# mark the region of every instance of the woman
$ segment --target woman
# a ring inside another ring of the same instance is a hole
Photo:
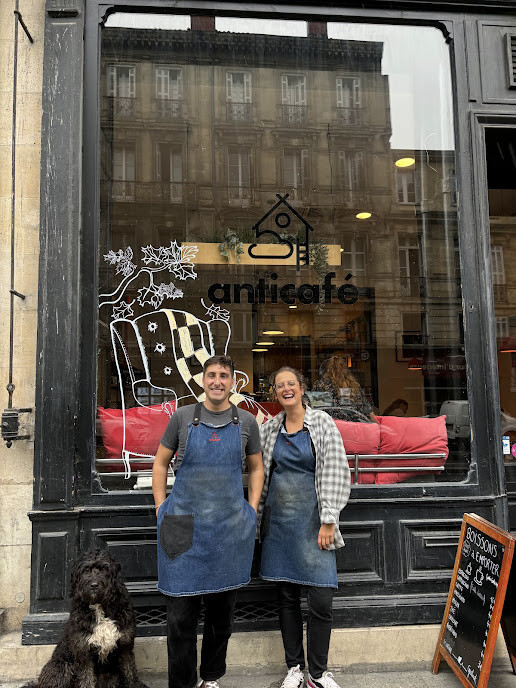
[[[272,378],[275,399],[282,405],[283,411],[260,427],[263,454],[265,481],[258,512],[262,515],[261,537],[263,541],[260,577],[278,583],[279,617],[288,671],[281,688],[301,688],[304,679],[303,670],[305,666],[300,598],[301,586],[306,586],[308,610],[307,636],[308,688],[339,688],[327,667],[327,661],[332,622],[332,605],[333,591],[337,586],[335,549],[344,545],[338,525],[340,512],[348,500],[350,489],[350,473],[341,437],[331,417],[323,411],[313,410],[304,402],[305,387],[301,374],[291,367],[285,366],[279,369]]]
[[[392,416],[403,416],[407,414],[408,408],[408,403],[405,399],[397,398],[383,411],[382,415],[385,416],[391,415]]]
[[[338,419],[351,421],[372,422],[377,422],[371,405],[367,399],[359,383],[348,368],[347,362],[342,356],[334,355],[326,362],[323,375],[313,386],[314,391],[325,391],[331,393],[334,405],[331,411],[331,416]]]

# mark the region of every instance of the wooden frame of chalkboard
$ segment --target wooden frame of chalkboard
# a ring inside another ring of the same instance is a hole
[[[485,688],[487,685],[510,574],[516,539],[507,532],[474,514],[464,514],[453,573],[446,606],[432,666],[432,672],[437,674],[441,658],[445,659],[465,688]],[[508,650],[512,660],[511,651],[508,644]]]

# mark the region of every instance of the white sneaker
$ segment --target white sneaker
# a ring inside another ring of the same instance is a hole
[[[220,688],[219,684],[217,680],[209,681],[204,681],[203,679],[199,679],[197,683],[197,684],[196,688]]]
[[[304,674],[300,667],[299,663],[298,665],[289,669],[285,678],[282,683],[280,688],[299,688],[303,685],[304,679]]]
[[[336,682],[332,673],[326,670],[319,679],[313,679],[309,673],[307,684],[309,688],[340,688]]]

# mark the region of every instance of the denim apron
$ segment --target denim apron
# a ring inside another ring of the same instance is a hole
[[[338,587],[335,550],[320,550],[318,546],[318,535],[321,524],[315,487],[315,459],[313,455],[309,431],[305,428],[294,434],[287,434],[282,426],[272,454],[276,466],[272,475],[263,514],[264,524],[262,531],[263,538],[260,577],[266,580],[283,581],[319,587]]]
[[[158,589],[168,596],[184,596],[220,592],[244,586],[249,582],[256,530],[256,513],[244,498],[242,481],[241,430],[237,409],[231,405],[233,420],[224,426],[218,427],[200,422],[201,404],[197,404],[193,422],[189,424],[185,452],[171,493],[158,511]]]

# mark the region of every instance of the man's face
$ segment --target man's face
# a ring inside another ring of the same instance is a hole
[[[231,394],[234,379],[229,368],[216,364],[208,367],[203,376],[203,388],[205,392],[207,400],[211,405],[216,406],[224,405]]]

